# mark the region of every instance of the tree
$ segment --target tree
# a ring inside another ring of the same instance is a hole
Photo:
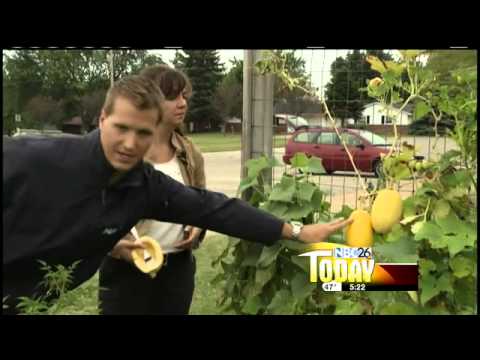
[[[477,50],[468,50],[450,49],[448,50],[434,50],[428,53],[429,55],[426,67],[436,73],[441,84],[453,85],[455,80],[451,76],[452,71],[462,68],[477,67]]]
[[[45,99],[50,99],[62,103],[62,108],[60,112],[64,118],[68,118],[86,113],[89,119],[85,122],[85,126],[90,124],[90,119],[97,110],[84,109],[83,105],[90,103],[87,99],[90,95],[98,97],[98,91],[106,92],[110,85],[110,68],[106,50],[17,50],[4,57],[4,108],[9,109],[3,113],[9,120],[12,113],[21,113],[26,112],[27,118],[39,118],[28,113],[34,110],[40,103],[44,104],[39,108],[45,108]],[[114,80],[118,79],[128,74],[138,73],[145,66],[164,62],[159,56],[148,54],[146,50],[114,50]],[[43,96],[43,101],[36,100],[27,111],[26,107],[30,100],[37,96]],[[98,98],[94,101],[98,103]],[[52,124],[56,122],[52,119]],[[93,107],[98,108],[97,104]]]
[[[184,50],[183,52],[177,51],[173,63],[176,68],[182,70],[189,78],[192,84],[193,90],[193,94],[189,102],[189,109],[185,120],[187,124],[193,123],[193,132],[211,129],[218,129],[221,119],[219,112],[215,105],[214,100],[218,85],[222,79],[224,68],[220,61],[217,50]]]
[[[366,59],[367,55],[373,55],[385,61],[392,60],[392,56],[380,50],[368,50],[364,53],[359,50],[355,50],[347,54],[345,58],[339,57],[332,63],[331,68],[332,78],[326,86],[325,94],[327,105],[330,111],[334,117],[341,119],[342,125],[344,128],[346,119],[352,118],[357,122],[361,117],[362,111],[365,105],[373,100],[365,95],[360,89],[365,87],[367,80],[379,75],[375,71],[371,70],[370,66]]]
[[[214,103],[217,110],[222,118],[224,119],[232,117],[242,118],[243,106],[243,60],[239,60],[235,59],[231,60],[232,67],[219,85],[217,89]]]

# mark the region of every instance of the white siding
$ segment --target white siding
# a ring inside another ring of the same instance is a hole
[[[363,112],[363,118],[367,124],[372,125],[382,125],[382,115],[385,120],[384,125],[393,125],[387,122],[386,111],[380,103],[374,103],[366,106]],[[397,117],[397,125],[409,125],[411,122],[411,114],[405,111],[402,111],[399,117]],[[392,112],[390,113],[390,117],[394,117],[395,109],[392,109]]]

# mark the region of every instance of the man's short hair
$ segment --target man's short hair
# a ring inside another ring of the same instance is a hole
[[[161,112],[160,104],[164,100],[164,96],[158,85],[150,79],[143,76],[135,75],[129,75],[115,82],[112,87],[108,90],[103,107],[106,117],[112,114],[115,101],[119,96],[127,99],[139,110],[143,110],[156,109]]]
[[[177,98],[179,94],[185,91],[185,96],[190,97],[192,93],[192,88],[191,83],[187,76],[181,71],[164,64],[159,64],[146,67],[139,74],[148,78],[155,82],[159,87],[167,100],[173,100]]]

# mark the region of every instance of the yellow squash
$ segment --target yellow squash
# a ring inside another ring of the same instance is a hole
[[[346,234],[347,244],[352,247],[370,247],[373,243],[373,231],[371,223],[371,219],[369,213],[364,210],[354,210],[349,217],[354,220],[351,224],[347,226],[346,230]]]
[[[131,253],[134,264],[143,272],[148,274],[152,273],[155,274],[159,270],[163,263],[164,257],[163,252],[160,246],[156,240],[148,236],[144,236],[139,239],[145,247],[145,249],[138,249],[132,250],[132,253]],[[147,251],[151,258],[146,261],[145,256],[145,251]]]
[[[394,225],[400,221],[402,213],[402,200],[399,193],[397,191],[388,189],[381,189],[378,193],[371,210],[371,219],[373,228],[377,233],[384,234],[388,233]]]

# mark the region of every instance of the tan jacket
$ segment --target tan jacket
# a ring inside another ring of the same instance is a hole
[[[185,136],[179,131],[175,131],[172,136],[171,143],[174,148],[179,165],[183,180],[185,185],[202,188],[206,188],[206,181],[204,167],[204,160],[202,155],[198,148],[193,143],[190,139]],[[141,220],[135,227],[139,236],[147,235],[150,233],[150,229],[155,220]],[[203,240],[206,231],[202,231],[199,237],[199,241]]]

